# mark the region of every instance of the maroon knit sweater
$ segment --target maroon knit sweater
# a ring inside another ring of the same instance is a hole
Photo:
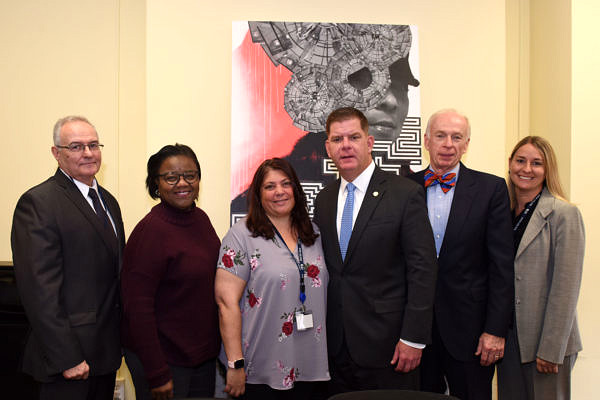
[[[192,367],[217,356],[219,349],[218,320],[217,308],[214,296],[214,281],[220,241],[206,213],[197,207],[187,211],[178,210],[161,201],[137,225],[131,234],[125,248],[121,276],[121,285],[123,309],[122,328],[123,346],[133,351],[141,359],[150,388],[161,386],[172,378],[167,364],[188,367]]]

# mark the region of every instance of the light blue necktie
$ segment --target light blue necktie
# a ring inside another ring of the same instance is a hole
[[[352,183],[348,183],[346,187],[347,192],[347,196],[344,207],[341,221],[340,232],[340,249],[343,261],[345,258],[348,246],[352,231],[353,212],[354,200],[354,191],[356,187]]]

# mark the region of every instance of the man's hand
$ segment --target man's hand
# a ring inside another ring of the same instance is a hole
[[[228,368],[226,376],[226,385],[224,391],[226,393],[233,397],[238,397],[245,393],[245,388],[246,376],[243,368],[238,369]]]
[[[171,379],[166,383],[160,386],[151,389],[151,395],[153,400],[167,400],[173,398],[173,380]]]
[[[505,339],[501,337],[495,336],[484,332],[480,337],[476,353],[474,354],[477,356],[481,356],[480,363],[483,366],[488,366],[498,361],[503,358],[504,354]]]
[[[397,363],[395,371],[407,373],[419,366],[422,353],[422,349],[418,349],[410,346],[406,344],[399,340],[395,348],[395,351],[391,363],[392,365]]]
[[[544,360],[538,357],[536,359],[536,363],[537,371],[541,373],[548,374],[557,374],[558,372],[558,364]]]
[[[64,378],[70,380],[84,380],[88,378],[89,374],[89,367],[85,360],[74,367],[73,367],[62,372]]]

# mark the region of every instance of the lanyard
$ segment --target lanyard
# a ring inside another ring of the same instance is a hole
[[[541,192],[537,194],[537,195],[533,200],[528,203],[527,204],[524,210],[520,215],[519,218],[513,228],[513,232],[516,232],[521,224],[525,218],[531,211],[537,202],[540,197],[542,192]]]
[[[298,269],[300,277],[300,291],[299,298],[304,309],[304,303],[306,299],[305,286],[304,278],[305,272],[301,242],[300,238],[298,238],[298,255],[299,259],[298,261],[291,250],[290,250],[279,231],[273,225],[273,228],[278,237],[285,246],[296,265]]]

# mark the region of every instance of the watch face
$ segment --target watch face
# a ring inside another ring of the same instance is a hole
[[[240,369],[244,367],[244,359],[239,359],[234,362],[234,368],[236,369]]]

